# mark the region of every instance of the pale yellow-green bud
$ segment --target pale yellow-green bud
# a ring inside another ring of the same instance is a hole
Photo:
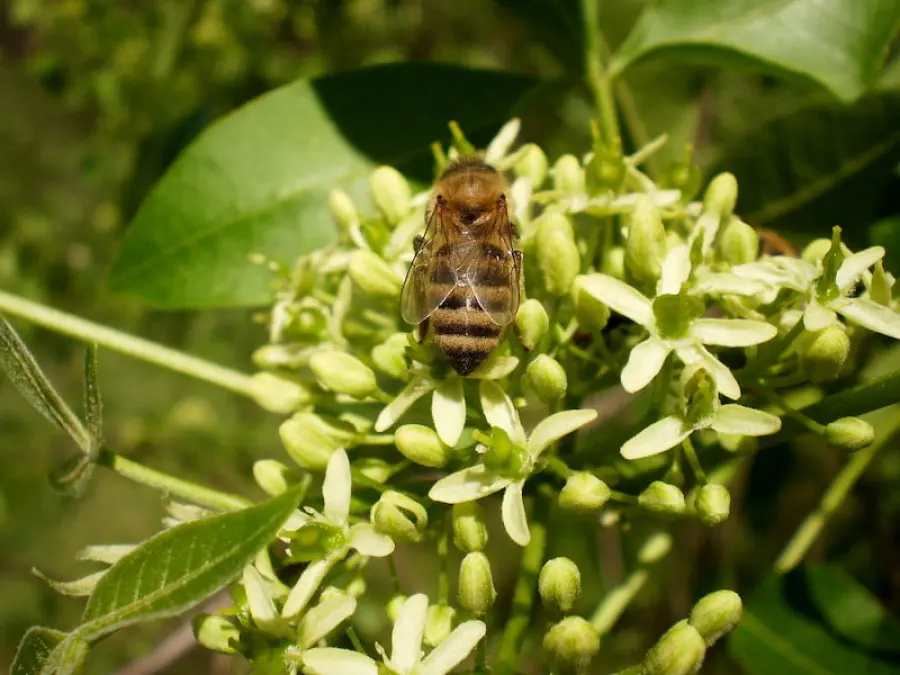
[[[443,467],[449,460],[453,453],[452,448],[443,443],[433,429],[423,425],[412,424],[402,426],[396,430],[394,440],[397,448],[403,456],[419,465],[435,468]]]
[[[632,278],[644,284],[655,284],[660,277],[662,261],[666,253],[667,239],[660,212],[650,196],[641,194],[636,201],[629,220],[628,235],[625,247],[625,265],[627,274]]]
[[[521,147],[516,153],[516,157],[513,167],[516,175],[528,178],[531,180],[533,188],[537,189],[543,184],[547,176],[548,170],[548,161],[546,155],[540,147],[533,143],[529,143]]]
[[[382,459],[374,457],[362,457],[354,460],[354,467],[360,473],[376,483],[384,484],[389,480],[392,474],[392,467],[388,462]]]
[[[386,613],[391,622],[396,622],[399,612],[401,608],[408,598],[406,595],[400,594],[395,594],[388,602],[385,607]]]
[[[539,300],[531,298],[521,304],[515,317],[515,325],[518,336],[524,348],[529,351],[534,349],[549,330],[549,318],[545,309]]]
[[[406,379],[410,370],[406,359],[407,333],[395,333],[382,343],[372,349],[371,356],[374,366],[380,371],[397,379]]]
[[[844,328],[837,324],[832,324],[824,329],[801,340],[798,350],[800,358],[800,364],[804,374],[814,383],[820,383],[837,378],[841,371],[850,353],[850,340]]]
[[[801,258],[808,263],[815,264],[822,261],[831,248],[832,243],[831,239],[825,238],[820,238],[814,240],[805,246],[801,254]]]
[[[547,405],[555,402],[565,395],[567,388],[567,378],[565,370],[555,359],[545,354],[540,354],[528,364],[526,371],[532,386],[539,399]]]
[[[571,611],[581,592],[581,578],[580,571],[575,563],[568,558],[560,557],[549,560],[543,566],[539,575],[539,592],[543,603],[546,608],[566,614]]]
[[[279,461],[271,459],[257,460],[253,466],[253,472],[254,480],[264,492],[271,496],[276,496],[286,491],[297,479],[296,474],[288,467]]]
[[[660,639],[648,652],[643,664],[643,674],[648,675],[692,675],[698,672],[704,661],[706,650],[706,644],[700,633],[686,620],[682,620],[667,631]]]
[[[477,502],[464,502],[452,506],[452,520],[453,540],[456,547],[463,552],[469,553],[483,550],[488,540],[488,533],[484,520],[482,508]]]
[[[373,201],[389,223],[396,226],[407,214],[410,208],[411,196],[411,189],[405,178],[394,168],[387,166],[381,166],[372,173],[370,180],[370,190]]]
[[[874,430],[871,424],[857,417],[844,417],[829,423],[826,427],[825,435],[829,443],[850,452],[854,452],[868,446],[874,441],[875,435]]]
[[[546,652],[550,655],[555,671],[570,673],[580,673],[585,671],[600,647],[600,636],[590,623],[580,616],[570,616],[563,619],[552,627],[544,636],[543,645]]]
[[[650,511],[662,514],[682,514],[685,510],[685,500],[683,492],[677,487],[660,481],[653,481],[638,497],[638,505]]]
[[[266,344],[256,349],[252,355],[253,364],[262,370],[295,369],[307,365],[308,361],[314,350],[311,346],[295,343],[288,344]]]
[[[336,222],[342,230],[347,230],[359,223],[359,215],[351,199],[347,193],[338,188],[332,190],[329,196],[329,208]]]
[[[376,298],[393,299],[398,298],[402,287],[402,281],[385,260],[372,251],[359,249],[353,252],[350,257],[348,264],[348,273],[355,286],[365,295]]]
[[[577,276],[573,284],[571,294],[574,306],[576,319],[582,328],[593,333],[600,333],[607,325],[610,315],[610,311],[607,305],[583,289],[582,282],[586,275]]]
[[[759,250],[759,236],[755,229],[736,216],[732,216],[720,231],[718,243],[720,253],[723,259],[729,263],[735,265],[745,264],[756,260]]]
[[[574,155],[566,154],[559,157],[552,169],[553,179],[553,185],[555,189],[568,194],[580,194],[585,192],[585,172],[578,159]]]
[[[558,213],[547,213],[540,217],[537,229],[536,243],[538,263],[546,289],[551,295],[562,295],[570,292],[572,284],[580,268],[580,255],[574,239],[572,227],[566,216]]]
[[[485,554],[479,551],[468,553],[462,560],[458,577],[458,599],[461,607],[477,615],[485,615],[492,607],[496,598],[496,592],[493,582],[489,560]]]
[[[378,531],[388,535],[399,541],[414,542],[421,541],[423,534],[428,522],[427,513],[422,505],[408,496],[392,490],[388,490],[382,494],[378,501],[371,508],[370,517],[373,524]]]
[[[637,554],[637,559],[640,564],[645,565],[651,565],[657,563],[670,553],[672,545],[672,536],[665,532],[656,532],[647,538],[641,545]]]
[[[608,275],[621,279],[625,276],[625,250],[623,246],[613,246],[603,252],[603,256],[601,262],[601,272]]]
[[[736,627],[742,617],[742,600],[738,594],[730,590],[721,590],[709,594],[700,599],[693,607],[688,621],[700,634],[704,639],[707,646],[712,646],[716,641]]]
[[[581,513],[592,513],[603,507],[611,496],[611,490],[605,482],[588,472],[577,472],[568,477],[559,495],[558,501],[561,508],[565,510]]]
[[[224,617],[215,614],[199,613],[192,620],[193,633],[198,644],[212,651],[228,654],[237,654],[236,647],[240,639],[240,632],[239,627]]]
[[[884,269],[883,261],[879,260],[875,265],[869,290],[870,298],[875,302],[886,307],[890,307],[892,296],[892,292],[893,280],[889,278]]]
[[[290,457],[302,468],[317,471],[324,471],[332,454],[340,445],[325,433],[315,421],[313,413],[300,413],[282,423],[279,429],[281,439]]]
[[[694,506],[699,519],[705,524],[709,526],[717,525],[726,520],[730,512],[730,494],[726,486],[716,484],[706,484],[700,488],[695,499]]]
[[[428,606],[425,629],[423,639],[426,646],[434,648],[448,638],[452,631],[456,614],[456,610],[451,606],[444,604],[436,604]]]
[[[732,215],[737,201],[738,189],[737,181],[733,174],[725,172],[718,175],[712,179],[704,194],[703,207],[704,212],[718,215],[723,221]]]
[[[334,350],[317,352],[310,360],[309,366],[319,382],[323,387],[336,393],[346,394],[356,398],[363,398],[375,392],[377,388],[376,378],[374,372],[358,359],[349,354]]]
[[[256,403],[266,410],[277,413],[288,413],[297,410],[310,402],[312,398],[309,391],[302,385],[286,377],[267,372],[260,372],[253,375],[251,379],[251,392]]]

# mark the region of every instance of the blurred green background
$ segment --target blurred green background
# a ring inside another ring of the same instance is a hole
[[[6,0],[0,22],[0,288],[249,372],[251,353],[266,337],[250,311],[154,312],[135,301],[106,293],[105,278],[127,224],[148,190],[184,146],[211,121],[272,87],[298,79],[386,62],[436,61],[563,78],[525,117],[524,140],[540,142],[551,157],[587,149],[591,97],[564,74],[580,57],[580,45],[554,39],[554,24],[536,22],[528,9],[542,2],[414,0]],[[896,170],[900,140],[821,194],[773,214],[763,208],[774,196],[769,173],[812,183],[850,160],[805,152],[840,131],[852,147],[862,134],[890,140],[900,129],[900,61],[893,59],[869,98],[848,108],[821,91],[740,68],[671,63],[639,66],[627,72],[633,103],[651,137],[667,131],[671,139],[656,160],[661,168],[682,161],[688,141],[705,176],[722,167],[736,170],[742,190],[741,213],[758,214],[751,224],[777,229],[800,242],[841,223],[855,244],[896,240],[900,199]],[[158,530],[163,510],[157,494],[100,471],[86,499],[75,502],[53,493],[45,476],[70,449],[66,438],[40,419],[4,379],[0,382],[0,668],[6,668],[26,627],[36,624],[64,628],[77,622],[82,602],[61,597],[31,575],[32,566],[57,579],[84,574],[72,555],[87,543],[135,542]],[[284,456],[277,435],[278,417],[213,387],[105,351],[100,354],[108,440],[118,451],[155,467],[246,495],[259,496],[249,479],[254,459]],[[713,532],[686,526],[661,581],[642,596],[618,631],[614,653],[631,657],[687,610],[700,592],[755,579],[771,561],[844,460],[839,454],[801,448],[794,453],[763,453],[735,489],[736,508],[729,523]],[[887,452],[835,518],[813,557],[841,562],[894,612],[900,609],[900,456]],[[80,396],[83,346],[17,320],[13,322],[59,389],[73,402]],[[92,653],[90,672],[111,674],[151,650],[174,628],[168,624],[126,630]],[[638,0],[606,2],[602,22],[609,46],[621,43],[645,3]],[[192,652],[162,673],[240,673],[240,665]],[[738,672],[722,649],[716,649],[706,672]],[[514,568],[497,569],[499,591],[510,590]],[[604,532],[599,550],[622,547],[617,534]],[[599,565],[608,579],[617,575],[613,556]],[[597,550],[596,542],[578,552],[559,538],[575,559]]]

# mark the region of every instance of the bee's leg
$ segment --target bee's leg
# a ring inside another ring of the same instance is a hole
[[[420,344],[423,343],[427,335],[428,330],[430,321],[430,318],[425,318],[418,326],[417,339]]]
[[[424,235],[416,235],[413,240],[413,245],[414,251],[417,255],[422,248],[424,241]]]

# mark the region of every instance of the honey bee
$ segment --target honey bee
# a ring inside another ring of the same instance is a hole
[[[506,182],[499,172],[479,158],[465,158],[452,163],[435,182],[431,202],[427,211],[425,234],[414,239],[415,254],[401,292],[401,315],[406,322],[419,326],[420,341],[426,336],[430,322],[436,343],[454,370],[461,375],[470,374],[499,344],[505,328],[513,319],[520,303],[522,254],[514,248],[517,235],[514,224],[510,221]]]

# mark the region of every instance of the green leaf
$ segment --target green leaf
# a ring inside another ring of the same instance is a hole
[[[574,72],[580,72],[584,66],[584,34],[579,0],[495,0],[498,5],[508,12],[519,17],[531,32],[535,41],[544,45],[559,61],[567,69]]]
[[[666,56],[715,63],[736,60],[778,75],[804,78],[822,86],[844,101],[854,101],[877,80],[889,44],[900,22],[900,4],[893,0],[659,0],[649,5],[611,63],[611,70],[615,73],[644,58]]]
[[[49,476],[49,480],[54,489],[73,498],[80,498],[85,492],[92,478],[97,462],[85,453],[79,453],[72,455],[52,470]]]
[[[84,371],[84,397],[85,425],[91,438],[91,457],[95,459],[103,442],[102,423],[102,401],[99,384],[97,344],[93,343],[88,346],[85,356]]]
[[[285,521],[298,506],[303,486],[299,486],[267,502],[242,510],[182,524],[160,533],[123,557],[109,569],[98,583],[88,602],[78,634],[85,639],[93,641],[122,627],[139,622],[178,615],[234,580],[255,555],[272,541]]]
[[[893,662],[848,641],[834,630],[823,617],[820,597],[811,596],[809,581],[802,568],[784,577],[773,578],[763,584],[747,602],[740,624],[731,636],[730,647],[732,654],[748,675],[847,675],[853,673],[864,673],[868,675],[895,675],[900,672],[900,663]]]
[[[358,199],[365,195],[369,172],[378,164],[392,164],[427,181],[431,176],[430,142],[448,138],[447,123],[455,119],[471,138],[483,140],[511,115],[516,104],[538,83],[535,79],[514,74],[429,63],[409,63],[382,66],[295,83],[271,91],[212,125],[183,152],[145,201],[130,226],[109,281],[115,290],[136,295],[156,306],[171,308],[265,304],[270,298],[271,272],[248,261],[253,252],[290,265],[297,255],[332,242],[335,238],[327,203],[329,192],[339,186]]]
[[[85,661],[88,655],[90,646],[86,640],[74,633],[68,635],[62,642],[55,647],[43,664],[40,671],[40,675],[76,675],[81,672]]]
[[[10,669],[10,675],[37,675],[52,652],[66,637],[67,633],[44,627],[35,626],[28,629],[20,642],[15,658]]]
[[[872,221],[881,196],[894,178],[890,169],[900,160],[900,127],[896,124],[900,111],[900,92],[888,92],[864,98],[852,107],[829,104],[814,105],[770,122],[726,149],[711,173],[727,170],[735,174],[739,185],[738,212],[753,225],[766,227],[787,233],[805,233],[825,237],[833,225],[841,225],[853,245],[865,244],[864,229]]]

